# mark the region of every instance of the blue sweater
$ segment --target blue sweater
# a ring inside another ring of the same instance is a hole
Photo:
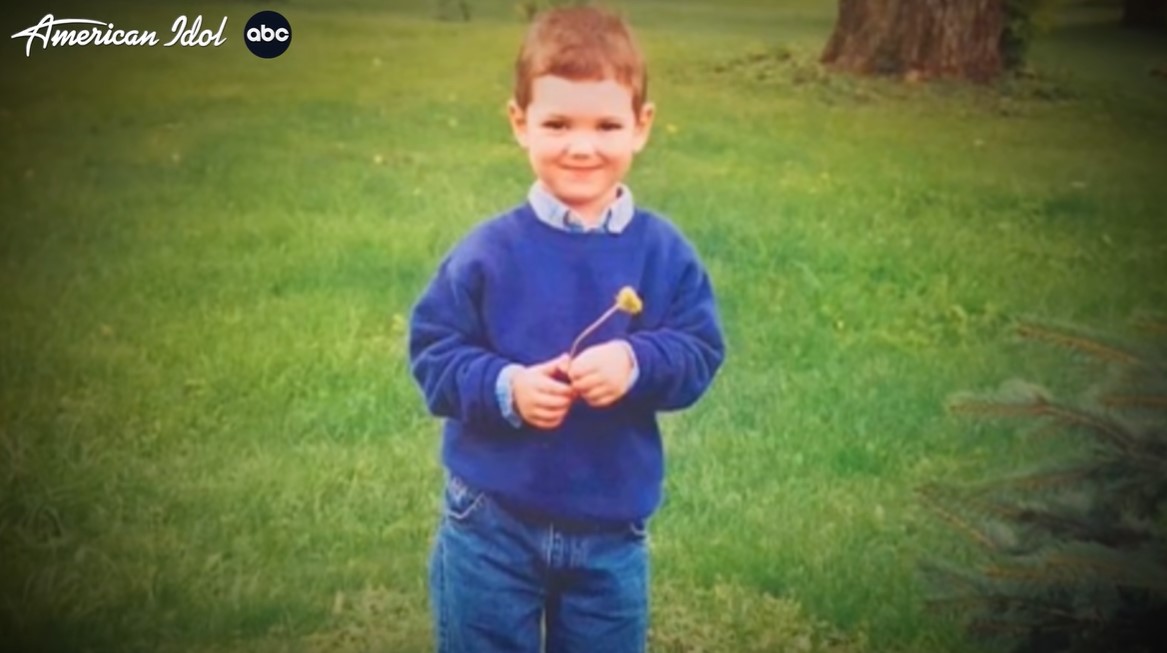
[[[672,224],[642,209],[620,234],[586,236],[558,230],[538,220],[528,203],[475,227],[446,257],[412,312],[409,343],[411,367],[432,413],[446,418],[441,458],[451,472],[509,504],[557,518],[604,522],[648,518],[659,504],[664,455],[655,413],[689,406],[706,391],[724,357],[724,345],[709,278],[692,247]],[[583,346],[624,338],[634,351],[640,373],[627,395],[609,408],[595,409],[578,399],[561,425],[552,431],[514,426],[505,419],[496,396],[495,380],[507,364],[531,365],[563,354],[582,330],[612,305],[616,292],[625,285],[635,288],[645,303],[640,315],[615,314]]]

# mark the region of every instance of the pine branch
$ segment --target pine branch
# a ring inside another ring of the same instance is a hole
[[[1060,623],[1076,618],[1063,603],[1034,595],[1031,589],[1019,592],[1011,583],[1014,578],[990,579],[983,575],[975,576],[968,572],[960,571],[933,561],[925,561],[920,564],[925,574],[937,580],[938,589],[945,593],[926,596],[923,600],[925,609],[934,612],[953,613],[961,608],[983,617],[991,615],[1000,616],[1013,610],[1014,615],[1041,615],[1047,618],[1041,622],[1047,622],[1051,619]],[[1035,621],[1034,626],[1041,625]]]
[[[1138,438],[1123,424],[1117,420],[1090,410],[1076,408],[1063,404],[1049,403],[1047,415],[1068,427],[1079,427],[1102,437],[1102,440],[1116,446],[1125,451],[1131,451],[1138,445]]]
[[[945,563],[935,559],[926,559],[919,562],[919,572],[929,583],[946,590],[954,588],[961,589],[965,595],[983,595],[991,591],[991,586],[983,578],[965,570],[957,568],[950,563]]]
[[[1010,635],[1022,634],[1027,635],[1042,632],[1047,634],[1060,631],[1080,631],[1089,622],[1099,620],[1086,617],[1079,613],[1072,602],[1067,602],[1064,597],[1043,600],[1023,597],[1015,594],[1002,594],[994,603],[992,610],[986,610],[974,614],[966,622],[966,627],[975,633],[987,634],[996,633]]]
[[[956,414],[971,414],[1006,417],[1038,417],[1044,414],[1045,406],[1052,402],[1052,397],[1047,390],[1034,384],[1015,379],[1003,383],[999,390],[991,394],[964,392],[954,393],[948,400],[947,407],[950,412]]]
[[[1106,467],[1096,462],[1088,463],[1054,469],[1019,473],[994,480],[981,486],[985,489],[1000,487],[1005,489],[1022,490],[1043,490],[1058,489],[1086,481],[1098,479],[1103,473]]]
[[[1100,399],[1101,403],[1108,408],[1123,409],[1139,408],[1148,409],[1167,409],[1167,395],[1124,395],[1112,394],[1110,395],[1103,395]]]
[[[1167,477],[1166,466],[1161,463],[1153,468],[1143,467],[1143,460],[1136,460],[1126,475],[1116,478],[1110,483],[1106,502],[1099,505],[1099,509],[1126,516],[1138,520],[1154,519],[1158,515],[1163,514],[1164,503],[1167,498]],[[1150,532],[1148,528],[1143,532]]]
[[[1137,315],[1133,321],[1136,328],[1147,333],[1154,334],[1167,334],[1167,316],[1160,314],[1147,314]]]
[[[1030,585],[1045,587],[1064,585],[1067,577],[1054,573],[1060,569],[1052,569],[1048,566],[1038,565],[1004,564],[991,564],[982,569],[983,573],[990,578],[1001,581],[1017,581]]]
[[[1006,518],[1028,526],[1036,526],[1055,536],[1071,535],[1075,537],[1086,537],[1092,534],[1092,529],[1085,523],[1072,517],[1049,510],[1041,510],[1033,508],[1026,508],[999,504],[999,510],[1001,515]]]
[[[1035,628],[1036,624],[1010,622],[1001,618],[982,616],[970,619],[967,625],[968,629],[974,633],[983,636],[1020,636],[1027,635]]]
[[[1053,420],[1038,420],[1035,424],[1023,430],[1022,432],[1026,439],[1039,440],[1046,440],[1055,437],[1060,437],[1064,428],[1061,424]]]
[[[1039,387],[1019,382],[1007,383],[994,397],[959,392],[950,399],[948,408],[951,413],[1003,417],[1048,417],[1064,427],[1078,427],[1100,436],[1105,441],[1127,452],[1137,445],[1137,437],[1123,424],[1116,419],[1090,410],[1077,408],[1054,401]]]
[[[1148,590],[1161,594],[1167,594],[1167,575],[1161,567],[1157,568],[1149,564],[1138,564],[1138,558],[1118,558],[1113,555],[1103,555],[1069,552],[1050,553],[1046,560],[1046,565],[1052,570],[1062,569],[1076,573],[1078,578],[1085,573],[1115,586]]]
[[[956,609],[987,608],[992,605],[997,613],[1006,608],[1023,608],[1053,617],[1059,621],[1071,621],[1077,618],[1074,613],[1053,602],[1027,598],[1019,595],[994,592],[976,596],[958,595],[925,597],[924,602],[927,609],[937,612],[948,612]]]
[[[1033,340],[1044,341],[1059,346],[1081,352],[1099,359],[1122,364],[1139,366],[1144,363],[1143,356],[1115,344],[1105,342],[1102,336],[1081,329],[1067,326],[1049,326],[1032,322],[1022,322],[1017,325],[1016,329],[1019,336]]]
[[[1143,532],[1113,523],[1098,524],[1083,518],[1071,511],[1042,510],[1033,508],[1022,508],[1003,506],[1001,511],[1011,520],[1024,525],[1039,528],[1046,533],[1055,537],[1100,544],[1109,547],[1128,549],[1142,543],[1147,540],[1147,534]]]
[[[1014,556],[1030,553],[1041,547],[1043,543],[1031,535],[1038,533],[1054,537],[1067,537],[1115,545],[1141,542],[1144,538],[1141,534],[1116,527],[1109,523],[1101,525],[1093,523],[1084,515],[1078,506],[1056,504],[1048,508],[1023,505],[1008,497],[976,496],[1001,491],[1000,487],[982,486],[973,493],[959,494],[950,489],[943,490],[935,487],[925,487],[920,490],[925,506],[951,526],[966,534],[992,552]],[[1029,534],[1018,532],[1017,527],[1027,529]]]
[[[1160,484],[1167,481],[1167,443],[1161,433],[1152,432],[1148,438],[1147,445],[1140,448],[1139,455],[1124,459],[1126,473],[1148,472],[1152,477],[1158,476]]]
[[[917,493],[923,504],[927,508],[943,521],[956,530],[963,533],[986,550],[995,552],[1000,550],[1000,546],[985,533],[945,507],[936,495],[940,492],[936,486],[928,485],[918,489]]]
[[[1001,595],[987,595],[938,596],[927,597],[923,599],[925,609],[934,612],[950,612],[961,609],[967,610],[973,608],[986,608],[988,604]]]
[[[1043,510],[1027,506],[1022,506],[1006,499],[987,498],[983,496],[957,495],[952,492],[934,492],[928,499],[935,505],[953,506],[962,513],[989,520],[987,525],[974,528],[994,543],[993,551],[1010,555],[1018,555],[1030,552],[1039,547],[1040,543],[1031,537],[1020,537],[1009,523],[1055,536],[1070,534],[1079,537],[1093,537],[1096,531],[1070,511]],[[996,487],[982,488],[978,492],[998,491]],[[956,512],[951,508],[944,507],[946,514],[952,515]],[[962,520],[967,524],[970,520]]]
[[[1132,420],[1161,420],[1167,417],[1167,368],[1161,362],[1154,365],[1143,367],[1115,366],[1095,385],[1087,393],[1083,400],[1111,412],[1120,413]]]
[[[1139,394],[1161,395],[1167,393],[1167,363],[1161,357],[1151,364],[1143,366],[1116,366],[1108,373],[1103,385],[1113,393],[1134,389]]]

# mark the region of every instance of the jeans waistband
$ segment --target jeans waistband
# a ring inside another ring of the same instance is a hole
[[[626,530],[635,522],[632,520],[625,521],[609,520],[568,518],[555,516],[540,510],[515,504],[514,502],[494,495],[489,495],[495,504],[501,507],[513,516],[522,521],[535,526],[550,526],[568,533],[588,534],[621,532]]]

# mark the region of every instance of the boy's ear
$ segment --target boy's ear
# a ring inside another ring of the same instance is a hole
[[[527,148],[526,117],[526,113],[512,97],[507,104],[507,113],[514,137],[520,146],[525,149]]]
[[[650,102],[646,102],[642,105],[640,113],[637,117],[634,139],[634,152],[639,153],[644,147],[648,140],[655,115],[655,105]]]

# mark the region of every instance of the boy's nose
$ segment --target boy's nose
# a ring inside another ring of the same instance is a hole
[[[571,136],[568,141],[567,146],[567,154],[572,155],[588,155],[593,154],[596,150],[595,144],[591,136],[586,133],[578,133]]]

